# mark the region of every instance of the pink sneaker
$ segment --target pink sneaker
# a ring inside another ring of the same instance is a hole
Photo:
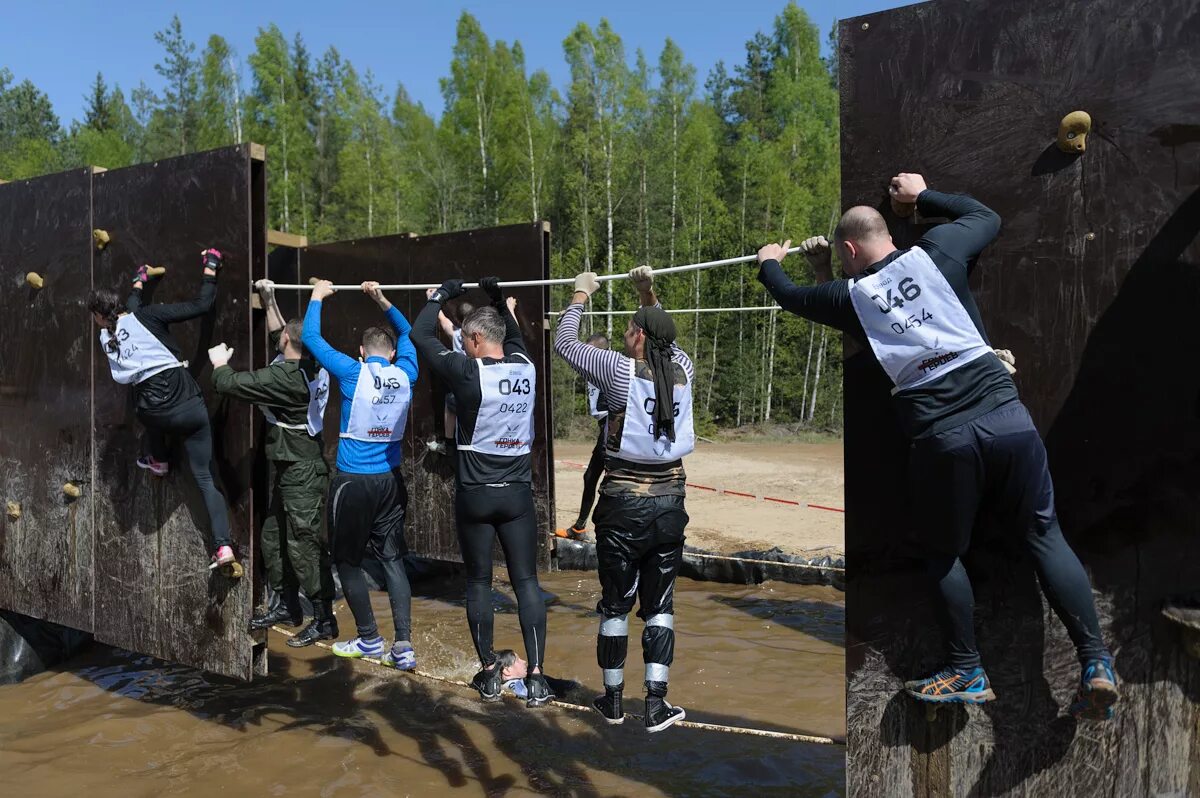
[[[227,564],[235,562],[235,555],[231,547],[227,545],[223,545],[218,548],[212,559],[213,561],[209,569],[215,569]]]
[[[137,459],[137,467],[150,471],[154,475],[160,477],[165,477],[169,471],[169,463],[158,461],[148,455]]]

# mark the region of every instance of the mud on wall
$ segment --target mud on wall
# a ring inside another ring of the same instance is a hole
[[[253,230],[253,219],[265,220],[265,183],[247,145],[114,170],[79,170],[0,186],[0,385],[0,494],[20,506],[20,516],[0,516],[0,607],[93,633],[100,641],[244,679],[266,666],[245,629],[253,598],[251,578],[232,582],[206,568],[211,554],[203,505],[188,478],[178,445],[171,454],[172,476],[160,481],[135,468],[142,438],[129,389],[113,383],[85,303],[93,285],[128,292],[131,274],[142,263],[167,266],[169,272],[148,295],[153,302],[171,302],[196,297],[201,282],[199,252],[214,245],[226,255],[214,314],[173,328],[205,396],[213,419],[216,469],[230,506],[233,538],[250,575],[254,573],[251,549],[253,419],[248,406],[213,399],[206,348],[221,340],[239,350],[233,365],[249,366],[251,332],[249,296],[251,270],[265,258],[265,229]],[[101,251],[93,245],[92,228],[106,229],[112,241]],[[33,270],[44,278],[41,290],[27,287],[24,275]],[[70,481],[82,495],[72,500],[62,489]]]
[[[1018,388],[1047,442],[1062,526],[1093,578],[1105,636],[1115,650],[1124,697],[1111,724],[1077,724],[1066,711],[1079,676],[1072,645],[1044,601],[1015,534],[982,519],[967,564],[976,588],[976,619],[981,651],[998,699],[981,709],[942,711],[933,723],[899,693],[902,680],[940,663],[940,642],[915,553],[921,513],[904,502],[905,444],[895,427],[882,374],[869,355],[852,357],[846,368],[847,588],[849,779],[852,795],[1185,794],[1200,789],[1196,698],[1200,695],[1200,667],[1182,652],[1178,633],[1159,617],[1165,598],[1200,587],[1200,522],[1195,487],[1200,479],[1200,373],[1192,366],[1200,267],[1200,1],[1171,0],[1131,5],[1115,0],[945,0],[843,21],[840,36],[843,205],[868,204],[882,209],[899,247],[912,244],[933,220],[896,218],[886,201],[886,181],[899,171],[922,172],[934,188],[972,193],[1002,215],[1004,229],[980,260],[972,279],[992,344],[1015,352]],[[1095,123],[1085,154],[1068,156],[1053,146],[1060,119],[1075,109],[1089,112]]]

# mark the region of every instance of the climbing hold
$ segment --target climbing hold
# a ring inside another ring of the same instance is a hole
[[[111,241],[109,234],[104,229],[93,229],[93,237],[97,250],[103,250]]]
[[[869,23],[867,22],[863,22],[861,26],[861,29],[865,31],[869,29]]]
[[[156,266],[150,266],[146,268],[147,276],[152,277],[161,277],[166,271],[166,267]]]
[[[6,514],[10,520],[15,521],[19,519],[21,515],[21,508],[19,503],[9,500],[6,504]]]
[[[45,283],[43,279],[37,272],[28,272],[25,278],[27,284],[32,288],[37,289],[41,289]]]
[[[915,203],[906,203],[900,202],[894,198],[890,198],[891,206],[894,213],[897,217],[904,218],[912,217],[916,207]]]
[[[1087,137],[1091,130],[1092,120],[1091,115],[1084,111],[1073,111],[1065,116],[1060,123],[1057,140],[1057,145],[1060,150],[1067,153],[1082,153],[1086,151]]]
[[[71,482],[67,482],[62,487],[63,494],[70,500],[78,498],[83,494],[79,486]]]
[[[1089,232],[1085,234],[1085,240],[1090,241],[1095,240],[1096,236],[1094,232]]]

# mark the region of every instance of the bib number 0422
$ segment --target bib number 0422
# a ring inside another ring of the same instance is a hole
[[[910,276],[900,280],[897,288],[898,294],[894,296],[892,288],[887,289],[886,297],[881,297],[878,293],[871,297],[876,303],[882,313],[889,313],[893,308],[902,309],[906,301],[911,302],[918,298],[921,294],[921,288]]]

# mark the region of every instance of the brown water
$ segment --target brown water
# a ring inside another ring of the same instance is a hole
[[[60,669],[0,689],[0,782],[8,795],[161,796],[165,795],[330,796],[547,795],[598,796],[689,795],[838,795],[844,793],[844,748],[677,727],[651,737],[632,722],[609,728],[589,714],[551,707],[529,710],[513,700],[484,706],[472,691],[332,656],[326,649],[287,649],[282,636],[271,634],[270,676],[248,685],[99,645]],[[677,647],[669,698],[687,709],[689,720],[842,737],[845,725],[842,595],[832,589],[775,584],[736,586],[680,580],[676,592]],[[566,700],[585,704],[601,683],[594,657],[596,583],[594,574],[545,574],[542,587],[557,597],[550,607],[547,673],[582,683]],[[414,600],[415,645],[420,669],[450,678],[467,680],[476,668],[460,602],[427,594]],[[520,646],[517,618],[506,585],[498,584],[497,646]],[[631,619],[628,711],[641,712],[640,622]],[[388,630],[386,596],[375,596],[381,628]],[[343,632],[354,628],[347,609],[338,607]],[[461,582],[440,587],[445,596],[461,596]]]

